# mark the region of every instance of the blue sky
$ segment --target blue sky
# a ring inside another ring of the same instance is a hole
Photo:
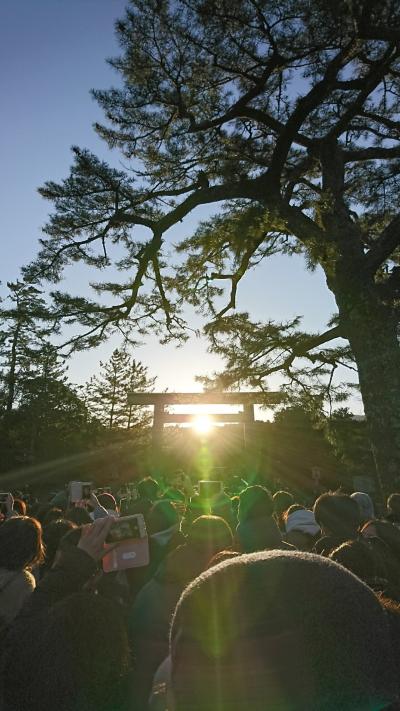
[[[103,117],[89,93],[91,88],[106,88],[118,80],[104,59],[118,53],[113,26],[114,20],[123,14],[126,0],[3,0],[0,4],[0,52],[2,109],[0,140],[1,228],[3,248],[0,275],[1,282],[17,279],[20,265],[28,262],[36,253],[41,227],[46,220],[49,206],[37,193],[37,187],[50,178],[56,180],[66,177],[71,161],[70,146],[74,144],[91,149],[101,157],[110,158],[107,150],[91,128],[93,122]],[[335,309],[333,297],[327,289],[322,271],[307,272],[302,258],[274,257],[246,276],[239,289],[238,308],[249,311],[254,318],[280,320],[304,314],[304,327],[315,331],[323,329]],[[158,376],[158,387],[187,391],[200,389],[194,380],[196,375],[208,373],[222,365],[216,357],[208,354],[206,341],[192,338],[185,347],[160,346],[155,338],[150,338],[134,355],[148,365],[151,373]],[[83,382],[98,369],[99,360],[105,360],[119,343],[116,339],[97,350],[76,355],[70,363],[70,378],[76,382]],[[194,213],[182,224],[170,231],[170,240],[174,241],[194,228],[198,219],[208,214],[202,209]],[[84,272],[74,268],[69,270],[62,286],[73,292],[84,290]],[[353,400],[354,410],[360,411],[360,401]],[[118,155],[112,155],[112,163],[118,162]]]

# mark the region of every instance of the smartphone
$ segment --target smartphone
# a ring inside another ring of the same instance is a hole
[[[5,493],[0,493],[0,513],[4,515],[7,515],[8,511],[7,506],[7,502],[11,496],[12,495],[8,492],[3,492]]]
[[[93,489],[93,482],[87,482],[73,481],[69,483],[69,497],[71,502],[75,503],[82,500],[89,500]]]
[[[105,545],[106,552],[103,558],[103,570],[105,573],[118,571],[136,567],[142,567],[149,564],[149,549],[148,538],[144,518],[142,514],[118,518],[110,529]]]
[[[131,499],[127,497],[125,497],[120,499],[119,508],[121,514],[124,515],[129,515],[130,507],[131,503]]]
[[[116,519],[112,526],[106,539],[106,543],[115,543],[129,539],[140,539],[146,536],[147,534],[145,523],[143,515],[138,514],[136,515],[123,517]]]
[[[223,489],[222,481],[210,480],[199,480],[199,494],[202,499],[211,499],[215,496],[221,493]]]

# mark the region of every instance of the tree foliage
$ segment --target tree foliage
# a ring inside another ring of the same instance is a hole
[[[128,401],[128,393],[133,392],[144,392],[153,390],[155,379],[149,376],[147,367],[130,356],[126,351],[115,349],[107,363],[100,362],[101,373],[92,377],[86,387],[86,401],[90,411],[95,418],[110,430],[130,430],[134,428],[141,428],[149,424],[150,415],[143,407],[130,405]]]
[[[400,4],[388,0],[340,0],[336,2],[290,0],[131,0],[124,18],[116,24],[122,55],[109,61],[120,75],[122,86],[93,92],[107,119],[95,129],[111,148],[120,150],[128,169],[114,170],[85,149],[75,148],[71,175],[60,183],[47,182],[40,192],[54,206],[37,260],[25,272],[30,279],[48,278],[58,283],[66,266],[78,261],[114,275],[92,285],[100,297],[89,299],[56,292],[53,299],[60,318],[80,329],[70,347],[84,347],[99,343],[114,331],[146,333],[152,327],[165,338],[184,337],[182,306],[188,300],[206,311],[215,333],[231,324],[234,338],[237,323],[225,315],[236,306],[237,288],[243,275],[271,253],[301,251],[310,265],[321,265],[338,307],[336,326],[320,334],[303,334],[295,328],[283,327],[280,361],[285,369],[292,356],[303,358],[311,351],[315,359],[339,362],[349,354],[324,346],[340,336],[349,341],[359,372],[361,390],[376,449],[381,451],[380,469],[389,471],[400,463],[400,356],[397,338],[400,286],[398,262],[400,238],[399,188],[400,74]],[[167,231],[199,206],[222,202],[224,212],[184,240],[176,270],[168,259]],[[230,373],[238,369],[242,355],[239,349],[227,353]],[[265,372],[276,367],[267,349],[263,355]],[[227,304],[221,306],[221,289],[230,284]],[[285,351],[291,340],[295,349]]]

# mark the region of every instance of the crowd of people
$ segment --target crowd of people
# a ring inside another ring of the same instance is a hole
[[[201,490],[162,489],[157,481],[148,477],[137,484],[137,496],[120,502],[112,492],[90,493],[88,500],[72,503],[66,489],[47,501],[9,494],[0,517],[0,710],[16,711],[244,711],[372,711],[400,709],[400,493],[389,495],[386,510],[376,513],[374,502],[367,493],[324,492],[308,507],[287,490],[273,494],[263,485],[232,481],[211,496],[203,496]],[[142,514],[146,524],[149,553],[149,564],[106,573],[101,566],[111,528],[119,516]]]

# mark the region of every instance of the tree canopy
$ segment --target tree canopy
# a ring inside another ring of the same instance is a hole
[[[289,351],[278,342],[278,354],[267,347],[262,354],[266,376],[279,359],[282,368],[339,337],[349,340],[351,351],[327,353],[328,362],[355,356],[365,407],[378,449],[387,434],[397,445],[384,466],[393,468],[400,459],[400,359],[397,338],[399,297],[398,247],[400,242],[399,181],[400,4],[387,0],[340,0],[336,2],[287,0],[131,0],[124,18],[116,26],[122,56],[109,60],[120,76],[119,86],[92,92],[105,114],[106,122],[94,127],[111,148],[120,150],[127,169],[114,169],[83,148],[74,147],[74,162],[69,177],[59,183],[47,182],[39,192],[54,205],[37,260],[25,270],[28,278],[59,281],[66,265],[79,261],[105,273],[93,286],[100,299],[54,292],[54,307],[58,316],[82,329],[69,345],[78,349],[97,344],[117,329],[131,338],[154,327],[164,338],[185,337],[182,307],[187,301],[206,311],[210,335],[238,324],[225,318],[236,305],[237,288],[243,275],[271,253],[304,253],[310,265],[320,264],[338,306],[336,321],[322,334],[306,334],[294,329]],[[181,243],[177,268],[168,259],[167,231],[198,206],[223,203],[223,211]],[[228,303],[221,308],[222,287],[230,283]],[[385,411],[374,406],[379,393],[384,393]],[[373,353],[376,342],[380,347],[379,355]],[[122,278],[115,280],[115,266]]]

